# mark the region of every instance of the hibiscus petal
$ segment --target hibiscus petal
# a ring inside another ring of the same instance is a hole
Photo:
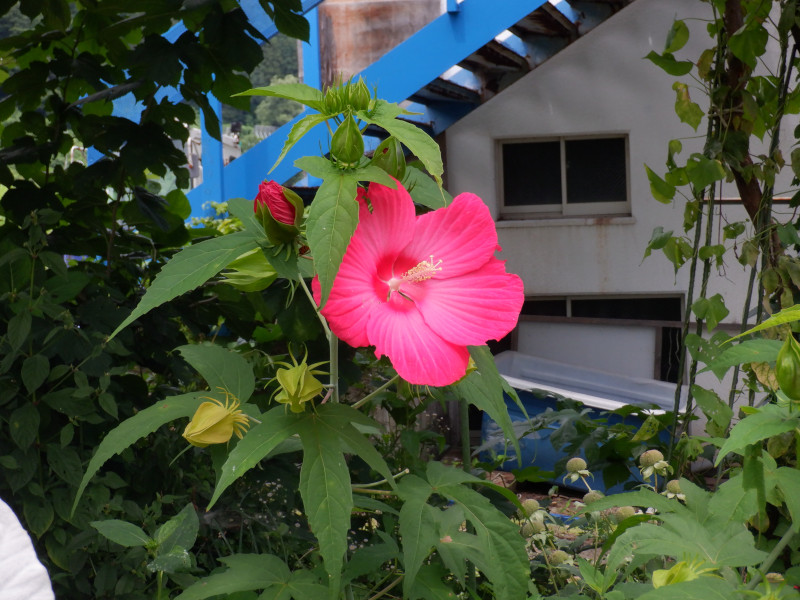
[[[358,239],[375,258],[376,263],[380,257],[391,257],[392,261],[411,240],[414,234],[415,212],[413,202],[409,194],[399,183],[395,189],[371,182],[366,193],[361,193],[358,198],[360,203],[359,224],[352,239]],[[372,212],[369,211],[364,200],[365,195],[372,207]]]
[[[402,256],[412,258],[413,265],[429,259],[432,254],[434,262],[441,261],[441,270],[433,278],[448,278],[473,271],[485,263],[494,253],[498,242],[494,222],[487,207],[479,197],[470,193],[464,193],[457,196],[448,207],[429,212],[417,219],[413,240],[403,251]]]
[[[412,294],[415,302],[427,325],[437,334],[447,341],[459,345],[480,345],[491,339],[499,340],[511,331],[516,324],[524,301],[524,289],[522,281],[517,275],[505,273],[504,262],[493,257],[478,270],[453,278],[427,280],[415,288],[409,288],[408,293]],[[417,294],[418,288],[422,293]]]
[[[353,347],[362,347],[370,345],[365,329],[371,313],[371,308],[377,301],[373,287],[373,277],[364,269],[358,268],[357,262],[362,253],[358,249],[358,243],[351,243],[344,260],[336,277],[328,300],[321,312],[335,335]],[[316,276],[312,282],[312,288],[315,301],[319,305],[322,293]],[[352,259],[348,261],[348,253]]]
[[[469,357],[468,348],[449,343],[436,334],[427,325],[413,303],[406,300],[393,301],[379,306],[373,313],[368,325],[368,336],[371,343],[375,345],[377,356],[387,355],[400,376],[411,384],[441,386],[452,384],[465,375]]]

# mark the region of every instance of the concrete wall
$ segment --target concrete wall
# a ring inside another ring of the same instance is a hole
[[[686,19],[692,33],[689,45],[678,53],[678,59],[695,60],[710,41],[705,31],[709,5],[698,0],[637,0],[447,130],[446,151],[450,192],[472,191],[482,197],[497,218],[498,212],[498,140],[594,134],[627,134],[629,142],[630,215],[498,221],[497,227],[508,270],[521,275],[528,296],[566,295],[685,294],[688,286],[688,265],[675,276],[672,264],[658,251],[643,262],[643,254],[655,226],[682,232],[684,201],[665,206],[652,198],[643,163],[663,174],[669,139],[685,137],[682,157],[701,149],[699,140],[688,139],[705,133],[705,121],[696,132],[680,122],[674,111],[675,94],[671,87],[675,79],[642,58],[652,50],[662,53],[667,33],[675,16]],[[712,293],[721,292],[732,312],[726,322],[738,322],[746,288],[746,273],[729,252],[723,273],[712,274]],[[521,328],[519,347],[543,357],[556,338],[539,333],[530,336]],[[597,347],[575,345],[573,356],[576,363],[603,368],[615,358],[599,356]],[[636,349],[621,350],[625,344],[611,336],[606,351],[616,353],[617,363],[635,359]],[[746,220],[746,212],[736,204],[724,207],[717,223]],[[688,76],[694,97],[702,103],[705,97]],[[653,372],[630,373],[627,367],[616,371],[649,378]],[[653,364],[647,356],[636,365]],[[782,139],[792,139],[791,130]]]

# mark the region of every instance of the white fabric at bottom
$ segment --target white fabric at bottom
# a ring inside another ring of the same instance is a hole
[[[9,506],[0,499],[0,599],[5,600],[55,600],[48,572],[38,559],[29,536]]]

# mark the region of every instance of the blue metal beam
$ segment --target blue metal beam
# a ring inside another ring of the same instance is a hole
[[[377,86],[380,97],[392,102],[402,102],[428,83],[546,2],[547,0],[465,0],[458,4],[458,11],[445,13],[433,21],[364,70],[361,74],[370,88]],[[254,198],[259,182],[266,177],[292,127],[302,117],[297,117],[225,167],[223,195],[225,199],[237,197]],[[293,165],[294,160],[308,154],[319,154],[327,145],[327,130],[321,125],[306,135],[288,154],[269,177],[283,183],[300,172]],[[432,107],[430,115],[437,118],[432,124],[434,131],[441,131],[463,115],[450,114],[446,117],[439,116],[445,112]],[[188,192],[193,206],[202,186]]]

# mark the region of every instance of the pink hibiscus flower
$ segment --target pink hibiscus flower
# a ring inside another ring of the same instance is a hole
[[[520,277],[505,272],[504,263],[493,256],[498,247],[494,223],[485,204],[474,194],[462,193],[448,206],[417,217],[412,199],[400,184],[395,190],[372,182],[366,193],[359,192],[360,219],[333,285],[329,299],[322,311],[334,334],[352,346],[358,347],[374,345],[377,357],[388,356],[399,375],[410,383],[437,386],[449,385],[464,376],[469,360],[468,345],[483,345],[488,339],[502,339],[516,324],[524,298],[523,285]],[[314,280],[314,296],[320,302],[319,283]],[[372,206],[370,213],[365,197]]]

